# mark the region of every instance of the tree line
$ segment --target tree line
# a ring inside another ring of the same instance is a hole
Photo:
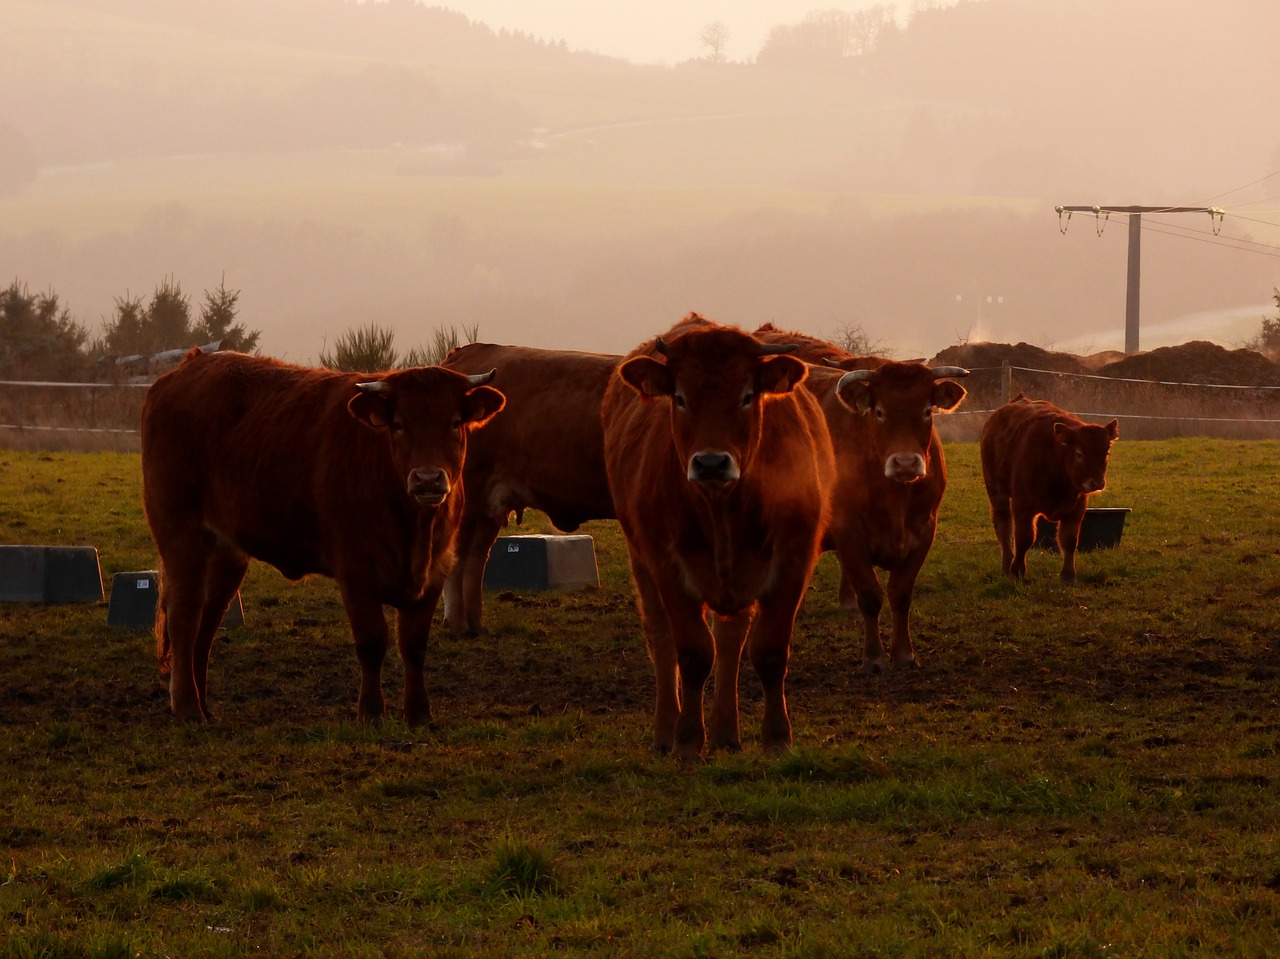
[[[262,330],[251,330],[237,319],[240,290],[227,289],[224,277],[216,289],[204,291],[203,299],[193,312],[192,299],[171,276],[161,281],[149,299],[128,294],[116,298],[113,313],[104,319],[96,336],[70,314],[55,291],[34,294],[17,278],[0,293],[0,380],[35,382],[96,382],[147,371],[146,357],[166,351],[216,343],[219,349],[257,354]],[[478,339],[478,327],[437,326],[428,342],[402,351],[396,347],[394,331],[372,323],[345,331],[319,353],[319,365],[337,371],[370,371],[439,364],[453,347]]]

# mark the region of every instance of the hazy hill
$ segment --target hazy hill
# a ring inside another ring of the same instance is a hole
[[[1238,191],[1280,168],[1280,134],[1273,123],[1280,7],[1258,0],[1209,5],[1191,0],[983,0],[921,13],[872,53],[822,70],[739,65],[636,66],[493,30],[439,7],[321,0],[4,0],[6,56],[0,63],[0,264],[8,276],[57,293],[90,324],[127,290],[145,292],[170,275],[195,294],[226,279],[268,351],[307,359],[347,327],[374,319],[397,328],[406,347],[437,323],[480,323],[484,338],[622,351],[691,308],[747,326],[768,320],[823,335],[852,322],[906,355],[929,355],[960,338],[1071,344],[1075,353],[1103,348],[1123,317],[1125,223],[1076,221],[1060,236],[1053,203],[1218,203],[1231,211],[1220,240],[1198,219],[1151,223],[1144,241],[1144,330],[1202,313],[1241,315],[1254,324],[1271,305],[1280,228],[1254,201],[1277,193],[1275,179]]]

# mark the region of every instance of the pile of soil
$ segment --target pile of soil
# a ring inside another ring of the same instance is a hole
[[[1194,341],[1188,343],[1135,354],[1105,365],[1097,370],[1098,374],[1113,377],[1184,383],[1203,383],[1225,385],[1280,386],[1280,367],[1261,353],[1250,349],[1230,350],[1208,341]]]
[[[1076,355],[1051,351],[1023,342],[1014,345],[1001,343],[979,342],[949,346],[928,362],[930,366],[948,365],[961,366],[972,370],[977,369],[1000,368],[1005,360],[1013,367],[1068,373],[1089,373],[1089,369]]]

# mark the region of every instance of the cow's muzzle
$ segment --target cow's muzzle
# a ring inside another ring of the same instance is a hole
[[[927,475],[927,469],[924,457],[917,453],[896,453],[887,457],[885,463],[885,476],[889,479],[903,483],[914,482],[923,478]]]
[[[687,478],[691,481],[712,487],[722,487],[735,482],[739,479],[740,473],[736,460],[731,453],[718,450],[705,450],[693,455],[689,460]]]
[[[409,474],[407,485],[407,493],[420,504],[427,506],[436,506],[443,502],[450,493],[451,485],[448,475],[440,468],[416,468]]]

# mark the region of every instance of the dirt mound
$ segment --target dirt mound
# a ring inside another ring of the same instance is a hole
[[[1233,385],[1280,386],[1280,367],[1258,351],[1246,349],[1229,350],[1217,344],[1205,341],[1194,341],[1176,346],[1159,348],[1151,351],[1132,355],[1097,369],[1098,374],[1111,377],[1150,380],[1167,382]]]
[[[1006,360],[1012,367],[1068,373],[1086,373],[1091,371],[1073,354],[1049,351],[1024,342],[1014,345],[1002,343],[979,342],[949,346],[930,361],[929,366],[946,365],[956,365],[971,369],[999,368]]]

